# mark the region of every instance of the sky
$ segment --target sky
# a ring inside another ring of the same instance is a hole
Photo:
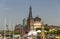
[[[32,11],[33,17],[39,16],[42,20],[42,22],[43,20],[45,24],[54,25],[60,25],[60,0],[0,0],[0,29],[4,29],[4,24],[8,24],[10,29],[11,29],[17,24],[22,24],[24,18],[27,18],[29,13],[29,8],[31,4],[32,7]],[[6,19],[6,23],[5,21]]]

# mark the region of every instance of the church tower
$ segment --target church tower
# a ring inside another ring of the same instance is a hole
[[[33,25],[33,21],[32,12],[32,7],[30,5],[29,11],[29,15],[27,21],[27,25],[29,29],[30,30]]]

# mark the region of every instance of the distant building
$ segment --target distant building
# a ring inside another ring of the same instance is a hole
[[[27,25],[27,21],[24,17],[23,22],[23,26],[26,26]]]
[[[16,25],[15,28],[15,32],[17,32],[22,35],[26,32],[24,32],[24,27],[20,24],[18,25]]]

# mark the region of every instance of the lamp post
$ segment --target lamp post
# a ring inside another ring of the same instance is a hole
[[[44,39],[45,39],[45,34],[44,31],[45,33],[44,28],[44,23],[42,21],[41,30],[41,38]]]

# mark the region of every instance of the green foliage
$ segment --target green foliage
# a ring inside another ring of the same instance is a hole
[[[53,30],[48,33],[50,34],[60,34],[60,30]]]
[[[36,28],[36,32],[38,30],[41,30],[41,28]]]
[[[40,35],[42,33],[39,32],[36,34]]]
[[[60,34],[60,30],[58,30],[57,29],[56,34]]]
[[[49,31],[49,29],[48,28],[44,28],[44,30]],[[41,28],[36,28],[36,30],[41,30]]]
[[[19,34],[19,32],[14,32],[14,34]]]
[[[44,30],[49,31],[49,29],[48,28],[44,28]]]

